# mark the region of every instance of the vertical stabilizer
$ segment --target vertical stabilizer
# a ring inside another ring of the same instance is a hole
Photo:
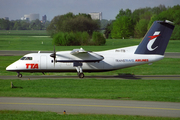
[[[166,49],[168,43],[174,28],[174,27],[173,23],[167,20],[165,21],[155,21],[149,30],[146,34],[142,41],[137,48],[135,52],[135,54],[153,54],[164,55],[164,53]]]

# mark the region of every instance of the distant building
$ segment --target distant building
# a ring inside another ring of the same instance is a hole
[[[4,20],[9,20],[9,17],[4,17]]]
[[[88,14],[92,16],[90,17],[95,20],[102,20],[102,12],[93,12]]]
[[[29,18],[23,17],[21,17],[21,20],[24,20],[29,21]]]
[[[29,19],[29,21],[35,20],[38,19],[39,21],[39,14],[27,14],[23,16],[25,17],[23,18]]]
[[[42,17],[42,23],[45,23],[47,20],[47,16],[45,15],[43,16]]]

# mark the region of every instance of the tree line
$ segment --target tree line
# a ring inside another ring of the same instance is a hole
[[[152,8],[148,7],[136,9],[133,12],[129,9],[123,10],[122,8],[116,16],[116,19],[112,21],[104,20],[93,20],[89,14],[80,13],[75,16],[72,12],[63,15],[59,15],[54,17],[50,22],[42,23],[38,20],[30,21],[32,22],[19,20],[15,21],[3,20],[5,19],[0,19],[0,30],[41,30],[46,29],[48,33],[53,39],[53,43],[57,45],[105,45],[106,41],[103,35],[98,31],[105,28],[104,34],[106,38],[120,39],[127,38],[142,38],[155,20],[169,20],[174,22],[175,28],[171,37],[171,39],[178,40],[180,39],[180,4],[172,7],[165,7],[164,5],[160,5]]]
[[[175,28],[171,37],[171,39],[180,39],[180,5],[178,5],[171,7],[166,7],[163,5],[159,5],[159,6],[151,8],[152,7],[141,8],[137,9],[132,12],[130,9],[126,9],[126,10],[121,9],[117,15],[115,20],[110,24],[108,24],[105,30],[105,34],[106,38],[120,39],[125,38],[132,38],[130,37],[136,38],[140,38],[144,37],[144,36],[154,21],[159,20],[169,20],[173,22],[174,22]]]
[[[78,45],[104,45],[106,41],[106,40],[101,33],[96,30],[99,30],[100,28],[100,21],[98,20],[93,20],[89,14],[80,13],[77,15],[72,14],[74,13],[69,12],[69,13],[62,15],[55,16],[52,20],[50,24],[47,28],[47,31],[49,35],[53,38],[53,43],[56,45]]]
[[[41,21],[37,19],[30,22],[30,21],[25,20],[21,20],[11,21],[3,19],[0,19],[0,30],[41,30],[46,29],[46,28],[49,24],[51,22],[47,21],[46,23],[42,23]]]

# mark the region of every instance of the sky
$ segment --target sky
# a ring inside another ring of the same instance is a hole
[[[129,9],[133,11],[136,9],[140,8],[151,7],[159,6],[161,4],[166,6],[167,8],[168,6],[172,7],[179,4],[180,6],[180,0],[0,0],[0,18],[9,17],[9,20],[15,20],[19,19],[25,15],[26,14],[38,14],[40,15],[40,19],[41,21],[43,15],[47,15],[47,20],[51,20],[55,17],[54,16],[66,14],[66,13],[71,12],[75,14],[82,13],[98,12],[102,12],[102,18],[110,20],[115,19],[116,16],[119,12],[119,10],[124,9],[124,10],[128,8]]]

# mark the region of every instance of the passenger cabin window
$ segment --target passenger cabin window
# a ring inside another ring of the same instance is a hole
[[[19,60],[32,60],[32,57],[23,57]]]

